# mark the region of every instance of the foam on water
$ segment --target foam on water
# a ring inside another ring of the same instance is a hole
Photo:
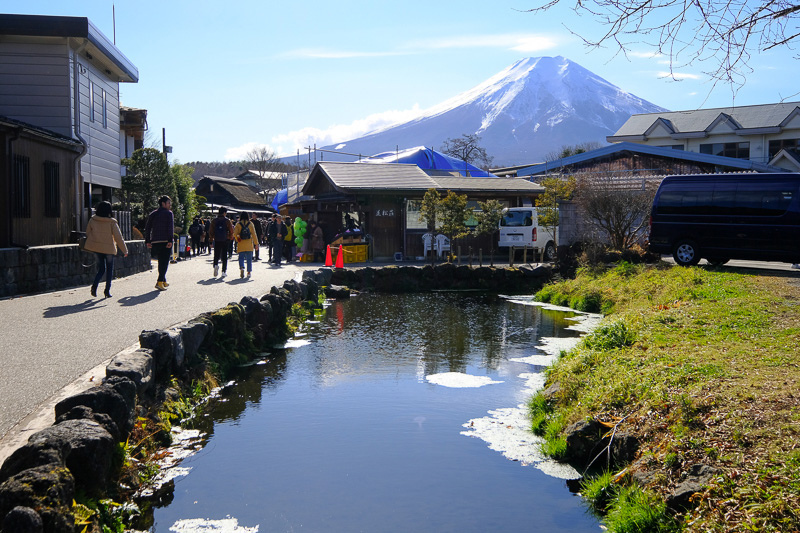
[[[553,477],[564,479],[577,479],[582,477],[573,467],[553,460],[545,456],[541,451],[542,438],[531,433],[527,404],[521,404],[516,407],[495,409],[488,412],[488,416],[470,420],[462,426],[468,429],[461,432],[462,435],[479,438],[485,441],[490,449],[500,452],[508,459],[532,466]],[[546,355],[535,354],[519,358],[513,358],[509,361],[540,366],[550,366],[557,360],[560,353],[576,348],[582,337],[558,338],[539,338],[541,344],[535,347]],[[582,313],[567,319],[576,323],[568,328],[585,333],[591,332],[600,322],[602,315]],[[520,393],[525,397],[530,397],[543,388],[546,377],[540,373],[522,373],[518,376],[526,381]],[[521,305],[535,305],[546,309],[579,313],[572,309],[535,302],[532,298],[506,297],[510,302]]]
[[[426,376],[427,381],[431,383],[447,387],[456,388],[474,388],[481,387],[486,385],[503,383],[503,381],[495,381],[487,376],[476,376],[458,372],[450,372],[446,373],[433,374]]]
[[[259,530],[259,526],[249,527],[239,526],[237,519],[228,517],[222,520],[214,520],[202,518],[188,519],[179,520],[170,527],[170,531],[178,533],[257,533]]]

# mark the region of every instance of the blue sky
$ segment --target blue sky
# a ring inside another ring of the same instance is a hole
[[[86,17],[121,49],[139,70],[139,83],[121,85],[122,105],[147,109],[152,140],[160,147],[162,127],[166,129],[167,144],[173,146],[172,162],[239,160],[253,146],[266,145],[281,155],[296,153],[297,148],[316,142],[319,146],[358,137],[370,129],[404,119],[471,88],[524,57],[563,55],[630,93],[673,111],[798,100],[797,62],[786,49],[752,57],[747,84],[734,96],[727,86],[712,87],[700,65],[678,69],[679,83],[665,78],[665,57],[655,57],[646,45],[633,45],[627,58],[612,49],[589,50],[568,29],[594,36],[603,30],[590,18],[577,16],[566,4],[544,15],[523,12],[536,4],[533,0],[350,1],[196,0],[121,0],[5,0],[3,12]]]

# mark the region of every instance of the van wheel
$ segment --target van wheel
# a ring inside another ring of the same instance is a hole
[[[695,265],[699,262],[700,258],[696,244],[690,240],[682,240],[677,242],[674,249],[673,256],[676,263],[681,266],[691,266]]]
[[[555,246],[553,242],[548,242],[545,247],[544,251],[543,256],[544,261],[549,262],[554,262],[556,259],[556,251]]]
[[[730,260],[726,258],[707,258],[707,262],[712,266],[721,266],[725,264]]]

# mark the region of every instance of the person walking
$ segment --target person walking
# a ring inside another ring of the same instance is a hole
[[[314,220],[311,225],[312,228],[311,233],[311,246],[313,253],[313,262],[324,262],[324,257],[323,253],[325,245],[324,238],[324,233],[320,225]]]
[[[253,261],[260,261],[259,253],[260,255],[260,245],[262,241],[263,237],[263,230],[261,222],[258,216],[256,214],[251,221],[255,229],[256,235],[256,242],[259,246],[255,246]]]
[[[203,227],[199,218],[195,218],[192,224],[189,228],[189,234],[191,241],[191,248],[192,254],[195,258],[200,253],[201,247],[201,242],[203,230]]]
[[[111,297],[110,290],[113,277],[114,261],[118,248],[122,251],[123,255],[127,258],[128,250],[117,221],[112,216],[112,205],[105,200],[96,205],[95,214],[88,223],[86,235],[85,250],[93,252],[97,255],[98,271],[90,290],[92,296],[96,297],[99,284],[104,275],[106,279],[104,294],[107,299]]]
[[[227,268],[229,241],[233,239],[233,227],[231,221],[226,217],[227,209],[220,206],[217,217],[212,222],[210,226],[210,238],[213,243],[214,258],[213,259],[213,266],[214,278],[219,274],[219,263],[222,262],[222,273],[221,277],[225,278]]]
[[[171,199],[166,195],[159,198],[159,207],[148,215],[144,234],[146,246],[154,252],[158,262],[158,276],[155,288],[162,291],[166,290],[169,285],[166,280],[166,274],[170,261],[170,257],[172,250],[174,230],[174,216],[171,210]]]
[[[256,230],[254,223],[250,220],[247,212],[242,211],[239,216],[239,220],[234,229],[234,238],[237,243],[237,250],[240,269],[240,278],[244,278],[245,274],[245,263],[247,270],[247,278],[251,277],[252,268],[253,252],[258,250],[259,246]]]
[[[274,236],[273,257],[274,258],[273,263],[278,266],[280,266],[282,257],[284,240],[288,232],[288,230],[282,219],[282,215],[277,215],[271,231],[271,235]]]
[[[266,227],[266,237],[268,249],[268,260],[270,263],[274,262],[274,250],[275,230],[276,226],[277,214],[273,214],[269,220]]]
[[[284,223],[287,229],[287,233],[283,240],[284,252],[287,263],[292,263],[294,256],[294,231],[293,222],[291,218],[287,216]]]

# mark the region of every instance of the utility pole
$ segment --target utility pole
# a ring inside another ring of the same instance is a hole
[[[162,128],[162,152],[165,156],[166,159],[168,154],[172,153],[172,146],[168,146],[166,145],[165,134],[165,128]]]

